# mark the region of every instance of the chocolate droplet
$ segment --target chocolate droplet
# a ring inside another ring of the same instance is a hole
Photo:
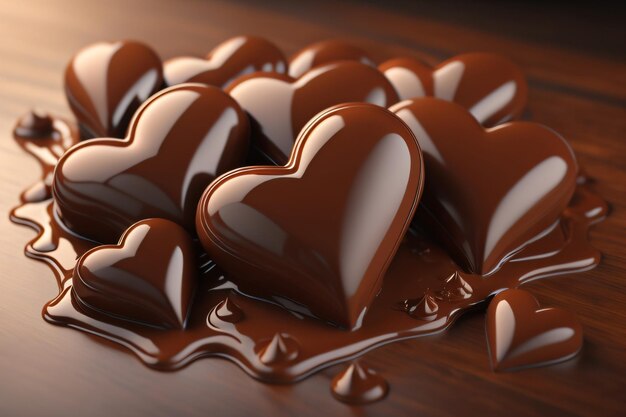
[[[355,361],[333,378],[331,385],[331,391],[334,397],[343,402],[353,404],[364,404],[369,403],[383,399],[387,394],[389,389],[387,381],[383,378],[357,361]]]
[[[258,352],[258,356],[261,362],[267,365],[271,365],[280,362],[288,362],[294,360],[298,356],[299,350],[297,343],[290,337],[280,333],[276,333],[271,340],[261,344],[261,348]]]
[[[460,301],[471,297],[474,289],[461,276],[457,270],[446,279],[445,278],[443,289],[436,293],[436,298],[440,300],[449,301]]]
[[[424,296],[418,299],[408,299],[403,302],[403,306],[406,312],[413,318],[426,321],[433,321],[437,316],[437,312],[439,308],[435,298],[427,291]]]
[[[16,136],[32,138],[42,138],[49,137],[53,132],[53,120],[48,114],[32,110],[21,118],[19,120],[15,128],[14,133]]]

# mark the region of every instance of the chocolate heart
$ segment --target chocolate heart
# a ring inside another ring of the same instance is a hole
[[[392,59],[380,65],[379,68],[394,86],[401,100],[430,96],[454,102],[468,109],[481,124],[492,126],[520,116],[524,109],[527,99],[527,83],[521,70],[509,60],[499,55],[486,53],[471,53],[457,56],[443,62],[434,68],[428,66],[415,59],[409,58]]]
[[[369,65],[374,66],[373,61],[364,50],[349,43],[340,40],[332,39],[312,44],[302,49],[293,55],[289,61],[289,68],[288,75],[294,78],[298,78],[308,71],[316,67],[335,62],[345,60],[357,61]]]
[[[237,36],[218,45],[203,59],[195,57],[178,57],[166,61],[163,68],[165,81],[168,86],[188,82],[198,82],[223,88],[239,76],[259,71],[264,71],[282,73],[286,72],[287,64],[284,55],[274,44],[263,38],[250,36]]]
[[[78,144],[65,153],[56,166],[53,190],[57,210],[66,225],[77,233],[102,243],[116,242],[123,231],[137,221],[152,217],[166,218],[187,227],[188,231],[193,232],[196,205],[205,187],[217,176],[241,165],[247,152],[249,129],[246,116],[232,98],[217,88],[198,84],[185,84],[167,89],[155,95],[140,108],[131,122],[128,136],[124,140],[105,138],[92,140]]]
[[[195,249],[191,238],[185,230],[175,223],[162,219],[147,219],[134,224],[123,234],[118,244],[99,246],[85,253],[77,262],[72,281],[74,298],[82,307],[123,319],[166,328],[184,328],[198,277]]]
[[[297,134],[312,117],[328,107],[345,102],[366,102],[385,107],[397,102],[397,95],[388,80],[375,68],[356,62],[343,61],[313,69],[297,80],[285,75],[275,74],[255,74],[240,78],[227,89],[252,119],[252,140],[256,148],[275,163],[281,165],[287,162]]]
[[[97,42],[79,51],[68,64],[65,73],[65,91],[69,105],[85,134],[90,137],[124,137],[128,125],[134,113],[143,102],[162,87],[163,78],[160,57],[149,47],[136,41]]]
[[[537,301],[529,292],[518,289],[510,289],[502,292],[495,296],[489,305],[486,318],[486,329],[491,361],[494,370],[509,370],[524,367],[544,365],[566,360],[574,356],[580,351],[583,341],[581,325],[573,314],[565,310],[554,308],[546,308],[540,309]]]
[[[433,98],[402,101],[391,108],[414,132],[423,151],[427,177],[424,194],[417,218],[419,223],[439,238],[460,266],[473,273],[486,274],[497,268],[500,262],[553,225],[569,201],[575,189],[577,166],[572,150],[563,138],[550,129],[538,124],[523,122],[511,123],[487,130],[483,129],[471,115],[459,105]]]
[[[383,276],[406,230],[421,194],[423,175],[421,152],[412,133],[397,117],[385,109],[366,103],[348,103],[331,108],[316,117],[300,133],[289,162],[285,167],[247,167],[230,172],[213,182],[204,193],[198,207],[197,230],[202,244],[212,258],[224,269],[243,292],[270,299],[286,307],[351,328],[358,325],[366,309],[380,288]]]

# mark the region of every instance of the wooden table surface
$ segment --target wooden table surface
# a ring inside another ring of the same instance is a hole
[[[624,12],[597,4],[590,10],[577,6],[508,3],[413,4],[409,2],[388,6],[385,2],[328,4],[321,1],[310,4],[254,3],[250,2],[44,1],[3,1],[0,5],[0,243],[0,416],[95,416],[344,415],[527,415],[624,415],[626,411],[626,215],[626,66],[624,59]],[[591,231],[592,242],[605,256],[600,266],[589,272],[540,281],[527,285],[545,306],[558,306],[574,310],[584,325],[585,343],[581,356],[565,364],[514,373],[495,374],[489,369],[482,310],[467,315],[443,335],[387,345],[366,355],[365,362],[388,378],[391,388],[388,399],[366,407],[349,407],[331,398],[328,383],[338,368],[331,368],[292,386],[273,386],[254,381],[229,361],[213,359],[199,360],[180,372],[162,373],[145,368],[135,357],[78,332],[52,326],[41,319],[41,306],[57,293],[53,275],[44,265],[24,258],[22,250],[33,231],[9,223],[8,213],[21,191],[38,177],[38,166],[13,143],[10,132],[17,117],[33,106],[69,117],[62,89],[62,73],[68,59],[80,46],[103,39],[137,38],[153,45],[164,59],[179,54],[203,54],[223,39],[243,32],[269,37],[289,54],[310,42],[338,35],[369,49],[380,60],[402,54],[429,58],[434,62],[464,51],[490,51],[508,55],[526,71],[531,85],[528,118],[554,128],[571,142],[582,166],[596,180],[595,189],[611,203],[611,215]]]

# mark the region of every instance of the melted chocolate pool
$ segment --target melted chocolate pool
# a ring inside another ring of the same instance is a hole
[[[354,358],[373,348],[396,340],[432,334],[446,329],[465,311],[496,293],[532,280],[560,274],[587,270],[598,264],[601,255],[588,244],[587,229],[606,215],[607,205],[581,180],[569,206],[555,223],[487,276],[466,273],[436,244],[414,229],[408,233],[389,268],[381,290],[358,329],[346,331],[323,322],[285,309],[271,302],[252,298],[241,293],[222,271],[204,254],[200,255],[201,277],[186,329],[157,329],[82,309],[73,296],[71,275],[77,258],[96,244],[71,233],[56,216],[49,190],[49,177],[59,156],[78,139],[78,129],[70,123],[57,118],[50,118],[52,129],[27,130],[32,114],[22,119],[14,133],[16,141],[40,162],[43,169],[41,192],[25,192],[20,205],[11,212],[12,221],[34,228],[38,235],[25,246],[26,255],[50,265],[58,280],[59,294],[45,306],[43,316],[48,322],[77,329],[97,335],[126,347],[150,367],[172,371],[202,357],[217,356],[230,359],[255,378],[275,382],[293,382],[330,365]]]

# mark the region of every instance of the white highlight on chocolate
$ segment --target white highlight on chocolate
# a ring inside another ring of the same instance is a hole
[[[403,200],[411,173],[411,159],[408,147],[403,138],[396,134],[387,134],[377,143],[356,176],[344,212],[340,246],[340,270],[345,297],[350,298],[355,294],[381,243],[385,238]],[[390,180],[390,173],[394,173],[394,179]],[[379,174],[384,171],[386,175]]]
[[[558,186],[567,173],[567,164],[563,159],[557,156],[552,156],[539,163],[522,177],[507,193],[500,202],[493,215],[488,228],[483,260],[486,260],[502,237],[513,225],[548,193]]]
[[[460,82],[465,69],[465,64],[459,61],[455,61],[448,64],[433,72],[434,90],[434,97],[450,101],[453,101]]]
[[[393,85],[401,100],[422,97],[426,95],[421,79],[413,72],[406,68],[402,67],[392,67],[385,71],[385,75]]]
[[[470,111],[472,114],[481,124],[503,108],[504,107],[511,102],[515,95],[517,88],[515,81],[508,81],[489,94],[471,107]]]
[[[503,359],[510,347],[515,333],[515,329],[516,325],[514,313],[509,303],[505,299],[496,305],[496,318],[495,322],[496,326],[496,334],[495,353],[496,361],[499,362]]]

